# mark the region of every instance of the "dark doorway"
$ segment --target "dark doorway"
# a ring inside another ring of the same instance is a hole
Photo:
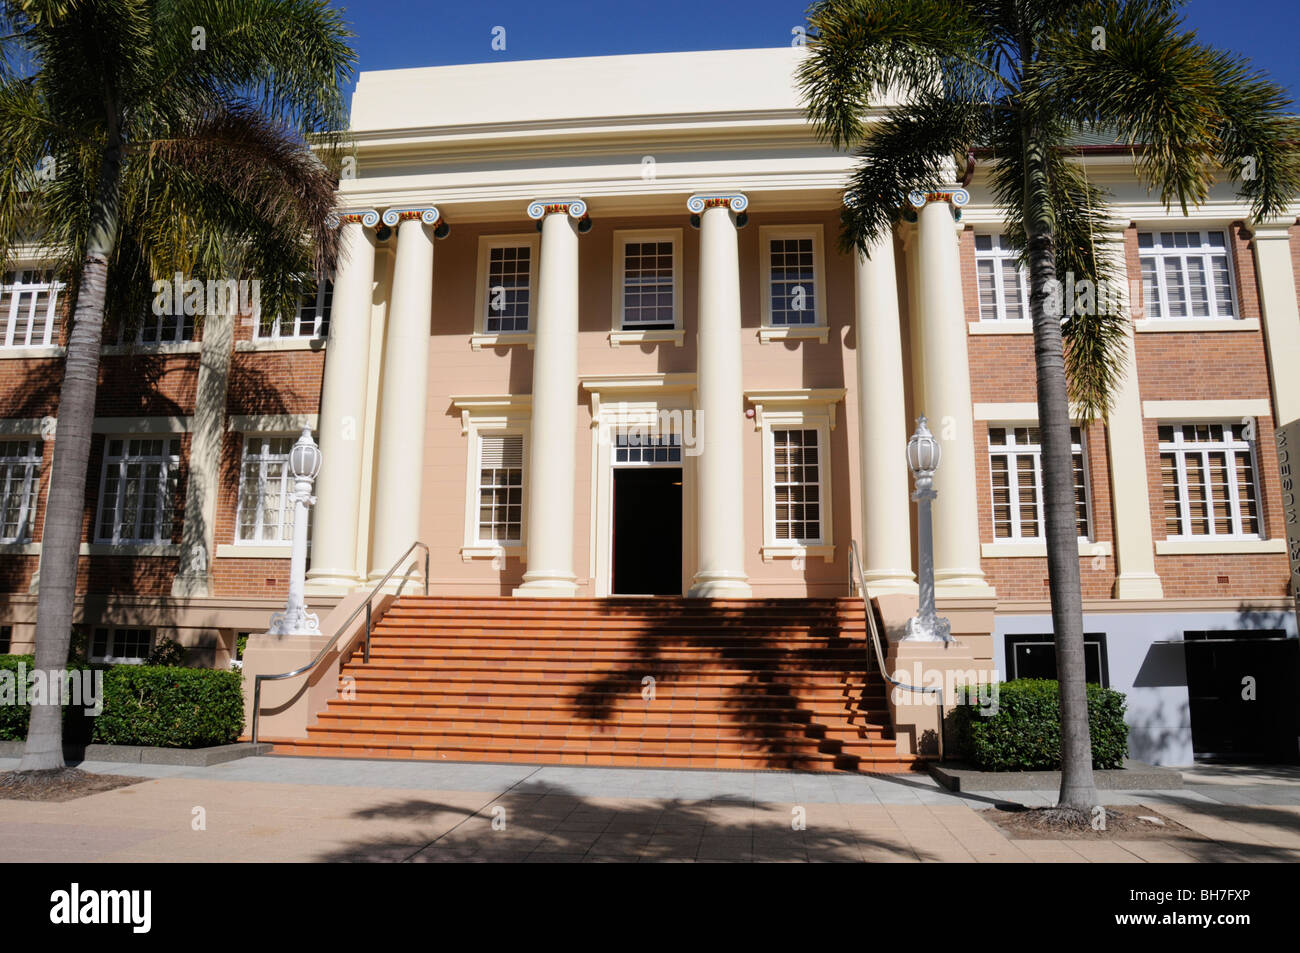
[[[673,467],[619,468],[613,469],[613,554],[612,593],[618,595],[682,595],[682,468]]]
[[[1296,762],[1300,753],[1300,644],[1280,630],[1234,631],[1184,632],[1187,676],[1194,757],[1198,760]]]

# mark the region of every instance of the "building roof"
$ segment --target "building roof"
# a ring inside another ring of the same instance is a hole
[[[524,123],[533,124],[610,117],[637,117],[782,112],[802,109],[792,74],[804,50],[796,46],[765,49],[680,52],[500,62],[361,72],[352,105],[352,130],[361,133],[385,130]]]

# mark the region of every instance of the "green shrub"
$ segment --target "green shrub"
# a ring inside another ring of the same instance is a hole
[[[187,654],[187,650],[177,642],[168,638],[164,638],[156,646],[145,661],[146,666],[184,666]]]
[[[244,711],[241,674],[237,672],[167,667],[120,665],[106,673],[104,688],[104,712],[94,720],[93,743],[186,748],[195,748],[234,743],[243,729]]]
[[[0,693],[5,694],[0,699],[0,741],[26,741],[30,715],[30,704],[17,704],[20,694],[18,685],[20,678],[27,679],[34,668],[34,657],[30,655],[0,655],[0,672],[10,672],[8,678],[0,674]],[[65,743],[83,745],[89,741],[94,719],[86,714],[81,706],[70,706],[64,703],[63,734]],[[91,667],[82,662],[72,661],[65,667],[71,671],[82,671]],[[7,696],[10,689],[13,693],[12,700]],[[28,688],[22,690],[24,697]]]
[[[985,717],[975,705],[963,704],[954,709],[950,723],[958,754],[981,770],[998,771],[1060,770],[1060,720],[1058,684],[1055,680],[1021,679],[1002,683],[998,687],[996,714]],[[1123,693],[1091,684],[1086,686],[1094,769],[1120,768],[1127,753],[1128,727],[1124,720],[1126,698]]]

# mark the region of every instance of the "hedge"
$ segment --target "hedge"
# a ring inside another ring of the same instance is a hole
[[[1056,680],[1021,679],[998,684],[997,713],[985,717],[974,703],[955,707],[950,723],[959,755],[981,770],[998,771],[1060,770],[1060,720],[1058,684]],[[1120,692],[1089,683],[1086,688],[1094,769],[1119,769],[1128,753],[1128,727],[1124,720],[1126,697]]]
[[[165,666],[119,665],[104,669],[102,711],[96,718],[85,714],[82,708],[65,706],[64,737],[65,744],[93,743],[184,748],[195,748],[234,743],[242,732],[244,720],[242,677],[239,672]],[[0,740],[24,741],[27,734],[30,705],[0,704]],[[20,662],[29,673],[33,667],[33,656],[0,656],[0,670],[13,670],[15,680]],[[74,664],[69,669],[83,669],[89,666]]]
[[[26,679],[35,668],[33,655],[0,655],[0,672],[10,672],[9,678],[0,677],[14,692],[13,700],[6,698],[0,700],[0,741],[26,741],[30,714],[30,704],[17,705],[20,668],[22,678]],[[94,718],[85,714],[83,708],[64,704],[63,732],[65,743],[84,744],[90,740]],[[65,667],[69,670],[82,671],[92,667],[83,663],[71,662]]]
[[[94,743],[185,748],[199,748],[236,742],[243,728],[244,714],[241,672],[154,666],[115,666],[106,674],[104,688],[104,712],[94,720],[93,739]]]

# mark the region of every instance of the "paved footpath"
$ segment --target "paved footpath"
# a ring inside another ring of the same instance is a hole
[[[83,770],[149,777],[144,783],[63,803],[0,801],[0,857],[7,861],[118,862],[304,861],[527,862],[585,861],[988,862],[1300,861],[1300,769],[1187,769],[1185,790],[1163,792],[1102,792],[1106,804],[1147,804],[1196,832],[1193,838],[1097,842],[1009,839],[983,817],[996,803],[1048,804],[1052,793],[1006,791],[959,796],[945,792],[924,775],[882,776],[559,767],[260,757],[205,768],[85,762]],[[0,759],[0,771],[16,768],[17,759]]]

